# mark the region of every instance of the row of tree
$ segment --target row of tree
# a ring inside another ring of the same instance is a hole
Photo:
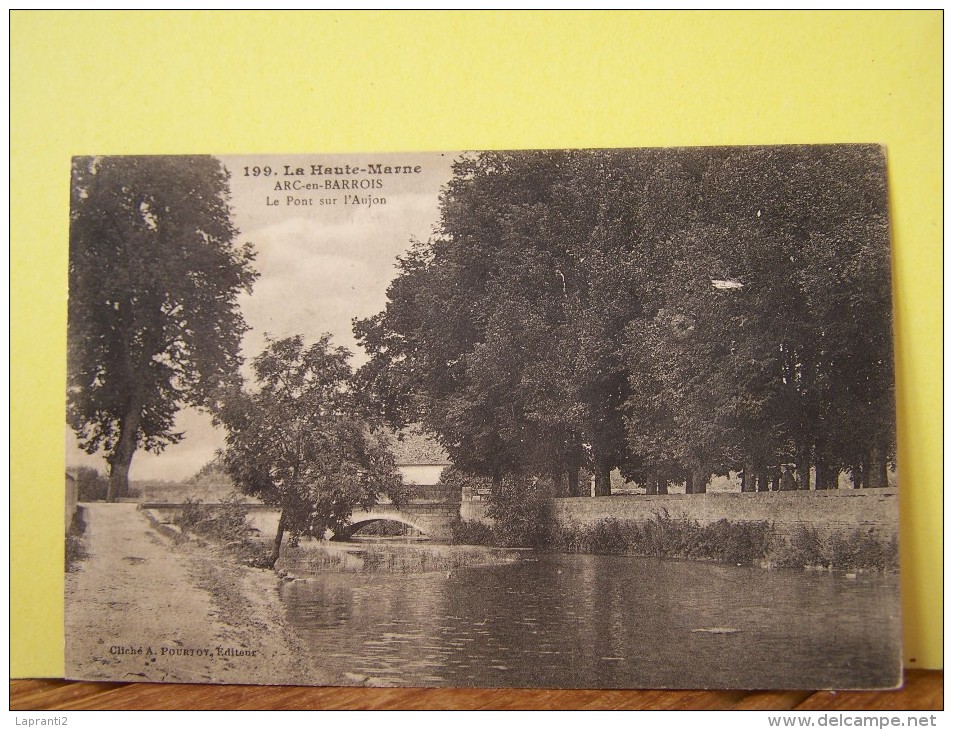
[[[895,455],[890,259],[883,150],[872,145],[619,151],[495,152],[464,156],[441,198],[441,218],[434,237],[401,257],[384,312],[354,324],[354,332],[371,359],[357,374],[381,413],[393,427],[418,421],[438,437],[458,468],[500,483],[507,473],[547,478],[556,494],[577,493],[581,468],[594,474],[597,494],[608,494],[613,468],[655,493],[678,481],[690,492],[702,492],[711,475],[740,470],[745,491],[785,486],[832,488],[843,470],[860,486],[886,486],[888,465]]]

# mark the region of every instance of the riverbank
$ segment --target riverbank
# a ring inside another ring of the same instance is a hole
[[[781,530],[775,521],[724,518],[704,524],[684,515],[671,515],[664,506],[647,517],[628,519],[605,517],[585,524],[557,517],[549,508],[549,503],[542,502],[534,519],[514,527],[505,522],[461,521],[451,526],[455,544],[499,546],[516,543],[551,552],[685,559],[774,568],[817,569],[842,571],[847,573],[876,572],[896,573],[899,569],[899,552],[896,534],[889,536],[865,526],[853,527],[822,522],[823,529],[803,522]]]
[[[66,577],[66,678],[111,681],[309,684],[348,684],[352,682],[309,661],[297,635],[285,620],[278,594],[279,578],[272,572],[239,565],[218,546],[173,539],[147,520],[134,504],[83,504],[85,530],[82,539],[86,555]]]

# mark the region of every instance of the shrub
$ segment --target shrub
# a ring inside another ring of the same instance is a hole
[[[95,468],[84,466],[76,469],[75,474],[77,485],[78,498],[79,502],[104,501],[107,497],[109,481],[107,477]]]
[[[820,535],[816,528],[800,525],[787,540],[777,540],[770,553],[771,562],[780,567],[800,568],[805,567],[817,567],[838,570],[858,570],[892,572],[899,569],[898,541],[894,535],[888,541],[877,537],[871,529],[858,528],[846,534],[836,533],[825,538]]]
[[[458,518],[450,523],[451,537],[451,543],[458,545],[472,545],[495,546],[497,542],[493,527],[483,522],[469,520],[465,521]]]
[[[636,544],[639,553],[659,557],[691,557],[699,551],[697,546],[701,539],[704,530],[696,522],[684,517],[676,518],[671,517],[666,509],[662,509],[654,514],[652,519],[637,523],[641,530],[635,533],[641,537],[641,545]]]
[[[212,519],[212,510],[211,505],[203,504],[201,500],[194,500],[189,496],[182,505],[179,513],[173,521],[177,525],[184,531],[199,532],[201,531],[200,525],[204,525]]]
[[[490,524],[473,521],[455,520],[451,525],[452,543],[457,544],[483,545],[487,546],[548,548],[565,538],[557,527],[549,498],[550,486],[547,482],[532,478],[516,476],[504,477],[498,493],[489,493],[487,500],[487,514]],[[469,485],[473,490],[488,491],[490,480],[449,469],[441,477],[442,484]]]
[[[199,500],[186,499],[175,522],[182,530],[224,541],[240,540],[248,537],[255,531],[247,522],[247,510],[241,495],[233,494],[217,504],[206,504]]]
[[[518,477],[509,477],[503,480],[499,492],[491,495],[488,501],[487,516],[494,521],[493,529],[497,545],[505,547],[546,547],[550,542],[555,526],[546,484],[534,479]]]
[[[264,542],[257,540],[249,540],[248,539],[233,543],[228,545],[238,562],[244,565],[256,568],[269,569],[273,567],[271,559],[271,548]]]
[[[603,519],[595,525],[585,530],[582,534],[583,538],[578,546],[582,551],[592,553],[626,553],[635,537],[631,529],[632,525],[613,519]]]
[[[217,504],[206,504],[198,500],[186,499],[175,522],[184,532],[190,532],[220,542],[234,554],[238,562],[252,567],[271,568],[270,548],[262,542],[253,538],[256,532],[247,522],[247,509],[240,494],[233,494]]]
[[[572,552],[638,555],[642,556],[698,559],[750,564],[763,559],[772,541],[773,530],[768,522],[733,522],[723,519],[713,524],[702,526],[697,522],[685,517],[673,517],[663,508],[654,514],[652,518],[643,520],[622,520],[607,518],[588,526],[568,525],[555,530],[549,544],[550,548]]]
[[[767,554],[772,543],[774,532],[772,527],[767,521],[751,521],[731,522],[725,518],[702,528],[698,545],[694,548],[699,556],[712,560],[747,565],[762,561]]]
[[[897,537],[893,536],[888,540],[881,540],[872,531],[859,528],[846,536],[835,535],[830,539],[832,564],[835,569],[849,569],[887,571],[896,571],[899,567],[899,554]]]

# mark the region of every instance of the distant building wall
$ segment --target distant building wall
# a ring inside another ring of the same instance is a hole
[[[433,465],[429,464],[421,465],[408,464],[406,465],[397,465],[405,483],[419,485],[435,485],[440,481],[440,477],[445,465]]]

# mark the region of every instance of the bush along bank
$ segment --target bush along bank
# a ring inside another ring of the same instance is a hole
[[[187,499],[174,522],[183,533],[188,533],[220,543],[233,554],[238,562],[251,567],[262,568],[270,567],[268,546],[257,538],[257,532],[247,521],[247,509],[244,505],[242,495],[234,495],[217,504],[207,504],[197,500]]]
[[[505,546],[519,545],[560,552],[627,555],[701,560],[776,568],[811,568],[855,572],[894,572],[899,569],[897,539],[884,540],[863,529],[824,537],[815,528],[801,527],[789,536],[781,535],[768,521],[731,521],[724,519],[705,525],[685,517],[673,517],[664,509],[655,513],[651,519],[639,520],[604,519],[591,525],[559,525],[541,504],[533,530],[520,531],[520,527],[528,524],[523,514],[517,523],[500,518],[493,524],[460,521],[452,526],[454,543]]]
[[[888,540],[877,537],[872,531],[859,528],[845,534],[833,534],[824,538],[816,528],[801,526],[788,538],[776,538],[764,562],[770,567],[802,568],[815,568],[859,572],[897,572],[899,568],[899,556],[898,541],[896,535]]]

